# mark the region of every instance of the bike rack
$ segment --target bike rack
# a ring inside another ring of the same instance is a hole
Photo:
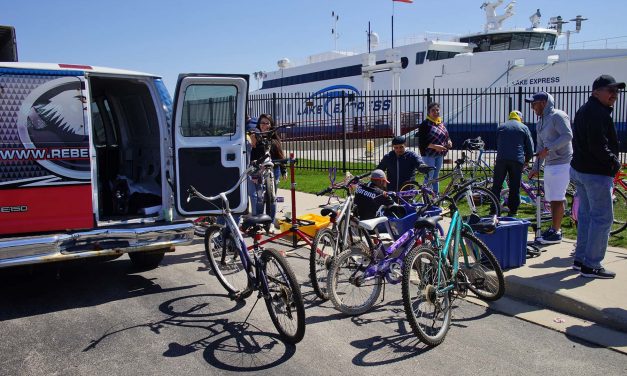
[[[294,166],[297,161],[294,157],[294,153],[290,153],[290,156],[287,162],[290,168],[290,178],[291,208],[291,226],[286,230],[278,234],[276,234],[258,243],[259,246],[275,240],[276,239],[284,237],[290,233],[292,236],[292,247],[297,249],[298,237],[299,237],[305,241],[311,248],[312,244],[312,237],[299,229],[299,226],[302,226],[314,224],[313,222],[296,218],[296,193],[295,189],[296,185],[295,180],[295,170]],[[251,250],[253,249],[253,244],[246,249]]]

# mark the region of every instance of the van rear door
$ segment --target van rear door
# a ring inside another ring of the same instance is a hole
[[[181,74],[178,79],[174,102],[174,123],[173,130],[176,201],[175,205],[179,214],[186,216],[194,216],[210,214],[219,214],[220,210],[215,206],[198,198],[187,201],[188,189],[193,186],[206,196],[212,196],[229,189],[237,183],[240,175],[246,168],[245,141],[245,114],[249,77],[244,75]],[[231,209],[237,212],[243,212],[247,206],[246,182],[228,196]]]

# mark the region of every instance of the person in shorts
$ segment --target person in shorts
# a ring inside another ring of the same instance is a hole
[[[541,91],[526,99],[539,119],[536,125],[537,141],[537,158],[529,175],[530,179],[537,176],[541,166],[544,162],[544,192],[545,200],[550,202],[552,221],[551,227],[543,233],[536,241],[542,244],[556,244],[562,241],[561,222],[565,212],[564,203],[566,196],[566,192],[570,179],[570,163],[572,158],[573,150],[571,143],[573,136],[568,115],[564,111],[554,108],[554,98],[548,93]]]

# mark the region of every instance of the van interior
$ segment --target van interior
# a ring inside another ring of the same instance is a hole
[[[96,151],[97,192],[98,196],[98,221],[125,220],[144,217],[155,217],[160,215],[162,203],[160,141],[160,129],[155,104],[146,83],[136,79],[92,77],[90,79],[92,127],[92,138]]]

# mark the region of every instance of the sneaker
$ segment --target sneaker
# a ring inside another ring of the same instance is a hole
[[[581,276],[589,278],[610,279],[614,279],[617,274],[604,268],[603,267],[595,269],[587,267],[582,265],[580,273]]]
[[[572,267],[573,270],[580,271],[583,265],[582,261],[574,260]]]
[[[561,243],[562,239],[562,235],[560,230],[560,232],[556,232],[553,228],[549,228],[546,232],[541,235],[541,237],[536,240],[538,242],[542,244],[556,244]]]

